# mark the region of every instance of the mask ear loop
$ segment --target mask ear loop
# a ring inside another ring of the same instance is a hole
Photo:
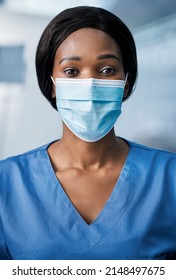
[[[50,76],[52,81],[55,86],[56,86],[56,84],[54,78],[51,76]]]
[[[124,90],[128,79],[128,72],[127,72],[124,83]],[[127,93],[126,95],[124,91],[124,97],[128,96],[127,95]]]
[[[126,84],[128,77],[128,72],[127,72],[124,83],[124,86],[126,86]]]

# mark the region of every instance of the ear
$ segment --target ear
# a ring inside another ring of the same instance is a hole
[[[51,96],[53,99],[56,98],[56,90],[54,84],[52,88]]]

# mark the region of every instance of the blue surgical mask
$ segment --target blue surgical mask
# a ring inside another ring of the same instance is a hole
[[[97,141],[101,139],[110,132],[113,127],[117,119],[121,113],[121,107],[124,93],[125,81],[123,80],[116,80],[94,79],[95,78],[87,79],[76,79],[58,78],[55,80],[56,90],[56,96],[57,108],[63,121],[68,128],[79,138],[87,142],[93,142]]]

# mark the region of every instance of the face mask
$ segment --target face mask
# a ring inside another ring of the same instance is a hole
[[[57,78],[54,82],[56,86],[56,96],[57,108],[63,121],[68,128],[79,138],[85,141],[90,142],[94,142],[99,140],[109,133],[113,127],[117,119],[121,113],[121,108],[124,92],[125,81],[121,80],[116,80],[92,79],[70,79],[62,78],[64,79]]]

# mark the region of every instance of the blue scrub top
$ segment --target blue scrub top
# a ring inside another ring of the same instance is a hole
[[[7,159],[0,162],[0,259],[10,259],[19,260],[36,259],[79,260],[92,259],[96,260],[107,259],[112,260],[131,259],[176,259],[176,155],[171,153],[145,147],[128,141],[130,148],[129,153],[119,178],[109,199],[96,219],[89,226],[79,214],[64,191],[55,174],[50,161],[47,150],[49,144],[24,154]]]

